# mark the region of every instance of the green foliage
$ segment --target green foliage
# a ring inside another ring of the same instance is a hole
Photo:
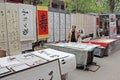
[[[50,4],[50,0],[37,0],[38,5],[45,6],[49,6]]]
[[[65,0],[65,1],[67,5],[67,9],[65,9],[71,12],[75,12],[86,13],[90,12],[101,13],[110,13],[111,12],[110,5],[111,7],[110,2],[110,0]],[[120,3],[120,0],[115,0],[115,8],[113,8],[114,10],[112,11],[116,12],[120,11],[120,5],[119,7]],[[113,4],[112,2],[111,4]]]

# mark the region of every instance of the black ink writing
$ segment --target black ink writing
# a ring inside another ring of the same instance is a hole
[[[41,16],[40,15],[41,19],[40,24],[39,25],[42,30],[43,28],[45,33],[47,30],[47,24],[48,24],[46,16],[43,12]]]

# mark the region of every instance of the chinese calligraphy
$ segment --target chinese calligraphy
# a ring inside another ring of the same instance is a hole
[[[28,20],[28,16],[26,16],[30,13],[26,10],[24,8],[22,12],[23,16],[23,21],[24,23],[23,24],[24,28],[22,32],[23,32],[23,35],[27,35],[29,31],[28,26],[28,22],[27,24]]]
[[[43,12],[40,17],[41,17],[40,24],[39,25],[42,30],[43,28],[45,33],[47,31],[46,28],[48,23],[47,20],[46,16]]]
[[[20,43],[21,45],[20,41],[20,37],[19,34],[20,36],[19,32],[18,17],[18,6],[14,4],[6,3],[6,10],[7,24],[8,38],[9,52],[12,56],[13,55],[21,53],[21,46]]]
[[[7,39],[6,28],[5,15],[5,9],[3,4],[0,4],[0,9],[1,7],[0,12],[0,50],[7,50],[7,40],[6,42]]]

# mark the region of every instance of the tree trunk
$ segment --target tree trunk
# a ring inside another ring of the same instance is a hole
[[[108,0],[110,8],[110,12],[113,13],[114,12],[115,4],[115,0]]]

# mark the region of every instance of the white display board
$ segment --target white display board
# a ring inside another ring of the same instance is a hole
[[[20,54],[21,52],[21,46],[20,39],[20,35],[19,32],[20,34],[19,30],[20,32],[19,25],[19,18],[18,13],[19,15],[18,9],[18,5],[16,4],[9,3],[5,3],[6,7],[6,11],[7,23],[8,39],[9,51],[10,55]]]
[[[61,80],[61,77],[59,64],[58,60],[54,60],[54,61],[47,63],[46,63],[42,65],[37,66],[30,69],[25,70],[14,74],[12,74],[8,76],[1,78],[0,80]]]
[[[58,12],[54,12],[54,35],[55,41],[59,41],[59,36],[60,38],[59,33],[59,21],[60,23],[59,17],[59,13]]]
[[[63,41],[65,40],[65,13],[60,13],[60,40]]]
[[[71,29],[71,18],[70,14],[66,14],[66,39],[68,39],[68,35]]]
[[[36,14],[34,11],[34,6],[30,5],[23,4],[19,4],[19,19],[20,33],[20,41],[23,41],[34,40],[34,32],[33,34],[34,30],[35,29],[36,29],[34,25],[33,25],[35,18],[34,20],[34,15],[32,14]]]
[[[48,42],[53,42],[53,12],[50,12],[49,10],[48,15],[48,23],[49,31],[49,35]]]
[[[6,22],[5,9],[5,5],[2,3],[0,3],[0,50],[7,50],[7,35],[6,26]]]

